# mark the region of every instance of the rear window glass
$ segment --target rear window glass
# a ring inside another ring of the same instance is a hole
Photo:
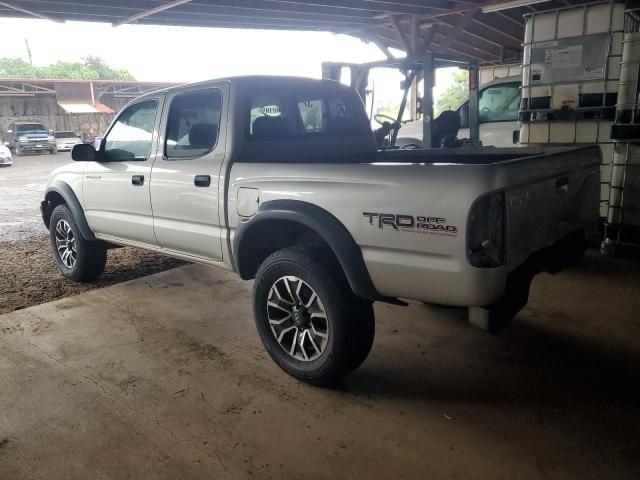
[[[362,116],[362,105],[358,105],[353,97],[333,92],[325,95],[312,94],[306,95],[302,92],[285,93],[273,91],[255,94],[251,99],[248,123],[248,129],[249,137],[254,140],[274,140],[292,138],[309,138],[320,135],[356,135],[369,133],[367,120]]]
[[[222,95],[220,89],[206,89],[184,93],[177,96],[172,101],[167,122],[167,130],[165,152],[166,158],[171,159],[192,158],[201,156],[212,150],[217,143],[222,107]]]

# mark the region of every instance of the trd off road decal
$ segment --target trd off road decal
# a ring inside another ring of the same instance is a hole
[[[363,216],[368,218],[369,225],[377,226],[380,229],[391,229],[398,231],[448,236],[457,236],[458,230],[456,226],[448,225],[446,218],[442,217],[426,216],[417,216],[401,214],[378,213],[370,212],[363,212]]]

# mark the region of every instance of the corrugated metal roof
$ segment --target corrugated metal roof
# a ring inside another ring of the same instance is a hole
[[[10,3],[0,3],[0,17],[38,17],[61,21],[68,20],[106,22],[116,25],[125,23],[209,27],[326,31],[352,35],[377,44],[384,50],[390,47],[419,54],[428,51],[476,60],[483,64],[500,63],[520,54],[524,28],[523,13],[588,2],[581,0],[549,0],[544,3],[484,14],[481,10],[483,6],[502,2],[502,0],[322,0],[166,0],[116,0],[107,2],[95,0],[80,2],[73,0],[14,0]]]

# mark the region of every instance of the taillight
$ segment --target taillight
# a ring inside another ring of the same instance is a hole
[[[483,197],[475,202],[470,213],[468,225],[468,254],[471,265],[483,268],[496,267],[504,264],[506,255],[505,240],[505,225],[506,221],[505,208],[505,194],[501,192]]]

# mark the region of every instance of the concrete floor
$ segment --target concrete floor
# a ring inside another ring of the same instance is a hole
[[[371,356],[338,390],[324,390],[300,384],[283,374],[265,354],[254,329],[250,308],[251,285],[219,270],[191,266],[0,316],[0,479],[45,479],[330,479],[628,479],[640,479],[640,388],[640,264],[604,258],[591,251],[579,266],[555,276],[541,275],[534,283],[529,305],[508,329],[495,338],[469,326],[462,311],[413,304],[406,308],[377,304],[377,336]]]

